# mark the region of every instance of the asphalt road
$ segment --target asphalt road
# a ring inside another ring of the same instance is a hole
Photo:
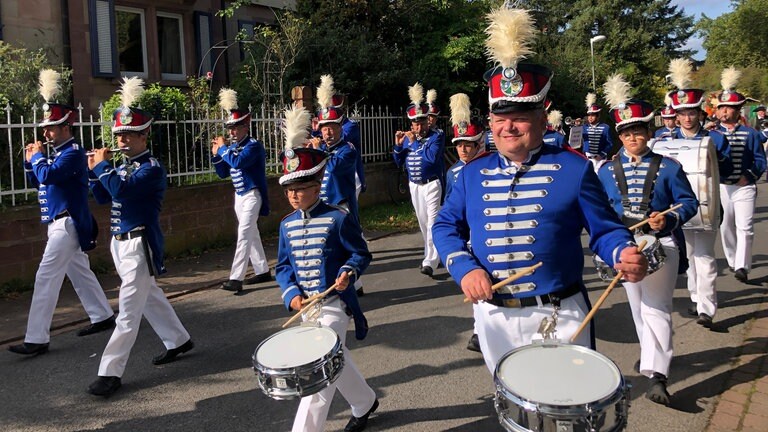
[[[151,357],[163,351],[162,344],[145,321],[131,356],[121,390],[107,401],[84,393],[87,386],[96,376],[98,363],[109,334],[78,338],[71,330],[55,336],[50,353],[36,358],[24,358],[0,351],[0,431],[289,431],[298,401],[272,401],[258,390],[250,359],[258,343],[278,330],[288,316],[279,303],[279,292],[274,283],[248,287],[240,296],[216,289],[199,291],[176,299],[172,303],[195,340],[196,348],[171,365],[151,366]],[[369,423],[370,431],[458,431],[501,430],[493,406],[493,381],[479,354],[464,349],[472,328],[471,307],[464,303],[457,287],[442,267],[432,279],[418,273],[421,250],[419,234],[403,234],[370,242],[375,259],[363,279],[367,295],[361,300],[372,328],[367,339],[360,343],[350,332],[347,341],[356,363],[378,395],[381,405]],[[596,317],[598,350],[613,360],[632,384],[628,431],[699,431],[705,429],[715,398],[721,393],[743,342],[744,326],[766,292],[768,265],[767,185],[761,184],[756,216],[754,264],[750,285],[739,284],[726,268],[718,279],[721,306],[712,332],[697,325],[685,312],[689,302],[682,277],[675,292],[675,356],[670,375],[671,408],[662,407],[645,400],[646,380],[631,370],[640,354],[624,290],[616,288]],[[351,412],[338,394],[329,414],[328,430],[342,430]],[[587,257],[584,275],[594,301],[607,285],[598,280]],[[721,269],[727,267],[723,258],[718,260]]]

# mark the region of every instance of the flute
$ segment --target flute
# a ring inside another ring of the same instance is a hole
[[[126,147],[127,148],[121,148],[113,149],[111,148],[106,152],[111,153],[117,153],[126,152],[130,151],[130,148]],[[91,156],[95,154],[94,150],[86,153],[87,156]]]

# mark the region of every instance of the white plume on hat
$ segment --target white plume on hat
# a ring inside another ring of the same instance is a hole
[[[237,93],[235,90],[228,88],[220,88],[218,97],[219,101],[219,105],[223,110],[228,112],[238,107],[237,97]]]
[[[334,81],[331,75],[321,75],[320,81],[320,85],[317,89],[317,95],[318,103],[321,109],[327,108],[332,106],[332,100],[335,93],[334,85]]]
[[[586,96],[585,103],[586,103],[586,107],[589,108],[594,104],[596,103],[597,99],[597,98],[596,94],[592,93],[588,93]]]
[[[688,59],[674,59],[670,62],[669,69],[671,83],[678,89],[685,89],[689,88],[691,81],[691,75],[693,71],[693,67],[691,61]]]
[[[412,104],[417,105],[417,106],[421,104],[423,100],[424,94],[423,86],[417,82],[413,86],[409,86],[408,91],[409,98]]]
[[[666,93],[664,100],[665,106],[667,106],[671,107],[673,102],[673,101],[669,93],[667,95]]]
[[[485,45],[487,55],[495,62],[506,68],[516,68],[519,61],[534,53],[531,48],[532,41],[536,31],[533,24],[533,20],[528,11],[523,9],[508,9],[503,6],[487,14],[488,27],[484,30],[487,36]]]
[[[615,108],[629,101],[631,97],[631,87],[625,80],[623,74],[618,73],[609,77],[603,86],[605,94],[605,98],[611,108]]]
[[[462,123],[470,124],[471,119],[470,100],[467,94],[459,93],[450,97],[451,122],[453,126],[458,126]]]
[[[285,149],[303,147],[307,137],[308,131],[311,125],[311,114],[304,108],[293,104],[290,108],[286,109],[284,115],[285,119],[282,128],[285,140]]]
[[[734,90],[737,84],[741,77],[742,73],[738,70],[731,66],[723,70],[721,76],[721,83],[723,90],[728,91]]]
[[[39,92],[45,101],[46,103],[51,101],[54,97],[58,95],[61,90],[59,82],[60,78],[60,73],[52,69],[42,69],[39,74]]]
[[[437,92],[435,89],[431,89],[427,91],[426,96],[426,103],[431,105],[432,104],[437,100]]]
[[[131,107],[134,102],[142,95],[145,90],[143,86],[144,83],[142,79],[138,77],[124,77],[123,82],[121,85],[121,89],[118,91],[121,95],[121,105],[125,107]]]
[[[548,114],[547,119],[548,123],[554,127],[559,127],[562,123],[563,115],[561,111],[557,110],[554,110]]]

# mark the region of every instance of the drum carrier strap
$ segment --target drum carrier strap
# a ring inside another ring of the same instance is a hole
[[[623,208],[622,221],[627,228],[641,221],[641,219],[633,218],[626,215],[631,211],[631,205],[628,194],[628,185],[620,155],[613,159],[614,175],[620,192],[622,196],[622,210]],[[662,160],[662,156],[655,154],[651,158],[645,179],[642,199],[639,205],[639,213],[646,214],[649,207],[651,194],[653,190],[653,186]],[[650,232],[650,227],[646,224],[640,229],[645,233]]]

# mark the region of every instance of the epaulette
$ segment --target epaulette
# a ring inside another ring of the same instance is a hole
[[[160,164],[156,158],[152,157],[150,157],[149,160],[151,166],[155,167],[160,166]]]
[[[468,165],[488,156],[492,155],[495,152],[483,152],[483,153],[476,155],[473,159],[466,163],[466,165]]]

